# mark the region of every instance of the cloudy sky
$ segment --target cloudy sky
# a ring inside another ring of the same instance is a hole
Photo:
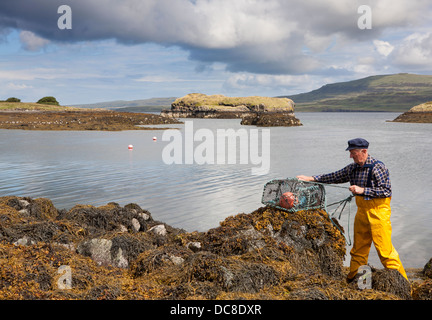
[[[358,79],[372,75],[405,72],[432,75],[432,2],[428,0],[0,0],[0,100],[14,96],[30,102],[48,95],[55,96],[62,105],[80,104],[116,100],[131,100],[158,97],[178,97],[193,92],[239,96],[261,95],[266,96],[288,95],[310,91],[328,83]],[[71,20],[64,20],[66,12],[58,10],[61,5],[68,5],[71,10]],[[70,21],[72,29],[59,29],[59,21],[64,24]],[[361,10],[365,4],[371,11]]]

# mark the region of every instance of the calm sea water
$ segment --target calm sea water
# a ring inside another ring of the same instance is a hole
[[[259,129],[251,126],[240,126],[240,120],[183,119],[193,125],[194,134],[202,128],[216,136],[217,129],[245,129],[251,138],[251,131],[257,131],[262,143],[262,130],[270,130],[269,151],[260,144],[258,150],[263,159],[269,158],[269,171],[264,175],[252,175],[251,169],[260,166],[252,163],[240,164],[239,158],[235,164],[184,164],[166,164],[162,158],[163,151],[173,142],[161,140],[164,130],[111,132],[81,132],[0,130],[0,196],[9,195],[50,198],[57,208],[70,208],[77,204],[89,204],[97,206],[113,201],[123,205],[133,202],[150,211],[155,219],[191,231],[205,231],[216,226],[228,216],[243,212],[248,213],[260,207],[263,185],[270,180],[295,176],[299,174],[309,175],[330,172],[341,168],[352,161],[345,149],[349,139],[359,137],[369,140],[371,155],[385,162],[390,171],[393,189],[392,210],[393,243],[398,251],[405,267],[422,267],[432,256],[432,200],[430,189],[432,185],[431,166],[432,151],[431,144],[432,124],[411,124],[386,122],[395,118],[399,114],[393,113],[296,113],[304,126],[298,127],[280,127]],[[328,203],[346,198],[350,193],[345,189],[326,187]],[[353,202],[349,222],[348,209],[344,211],[341,222],[345,229],[350,225],[352,239],[352,225],[356,208]],[[381,267],[376,252],[371,249],[370,264]],[[186,141],[185,125],[178,125],[180,136]],[[196,141],[194,147],[200,146],[203,142]],[[128,150],[129,143],[134,146],[134,150]],[[243,152],[238,143],[238,153]],[[183,158],[186,151],[183,143]]]

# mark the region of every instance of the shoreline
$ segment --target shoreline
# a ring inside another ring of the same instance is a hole
[[[0,111],[0,129],[42,130],[48,130],[57,131],[61,130],[78,131],[112,131],[135,130],[162,130],[167,128],[140,127],[140,125],[161,125],[178,124],[182,122],[175,119],[161,117],[160,115],[154,114],[138,113],[120,112],[104,110],[92,111],[94,110],[70,111],[21,111],[11,110],[3,111]]]
[[[432,123],[432,112],[428,111],[408,111],[400,115],[390,122],[409,123]]]

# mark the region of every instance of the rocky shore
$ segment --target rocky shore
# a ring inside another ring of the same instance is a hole
[[[294,116],[290,114],[278,113],[255,113],[257,114],[243,116],[241,122],[242,125],[253,125],[261,127],[289,126],[301,126],[302,124],[299,119]]]
[[[361,290],[357,281],[347,284],[345,280],[347,271],[343,264],[345,253],[345,239],[329,219],[326,212],[319,210],[290,213],[267,207],[260,208],[248,214],[240,213],[227,218],[217,227],[204,232],[188,232],[153,219],[151,213],[136,204],[120,205],[112,202],[100,207],[77,205],[70,209],[57,209],[48,198],[0,197],[0,299],[78,299],[82,300],[105,299],[111,300],[129,299],[182,300],[191,299],[212,300],[216,299],[295,300],[346,300],[405,299],[432,300],[432,260],[427,263],[423,270],[408,270],[410,284],[397,271],[372,268],[372,288]]]
[[[242,124],[248,125],[267,126],[297,126],[301,125],[300,121],[296,118],[294,113],[295,103],[291,100],[287,98],[276,98],[252,96],[253,97],[228,97],[221,95],[213,95],[209,96],[204,94],[194,93],[175,100],[172,104],[170,110],[162,110],[161,116],[169,118],[206,118],[229,119],[242,118]]]
[[[418,123],[432,123],[432,101],[430,102],[424,103],[416,106],[412,108],[408,111],[400,115],[391,122],[395,122]]]
[[[44,130],[95,130],[110,131],[133,130],[144,130],[155,129],[150,127],[141,127],[138,125],[147,125],[176,124],[181,122],[173,118],[168,118],[155,114],[119,112],[104,110],[90,111],[92,110],[56,111],[27,111],[23,110],[21,111],[12,110],[8,111],[0,111],[0,129]]]

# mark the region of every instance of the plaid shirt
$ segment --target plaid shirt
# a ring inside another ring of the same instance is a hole
[[[388,170],[381,161],[376,162],[372,172],[371,182],[371,186],[366,186],[370,168],[361,166],[355,163],[351,163],[344,168],[335,172],[313,176],[316,181],[324,183],[331,183],[335,184],[348,182],[352,185],[356,185],[365,188],[363,196],[365,200],[369,200],[373,198],[380,198],[391,197],[392,193],[391,184]],[[377,160],[368,155],[365,164],[371,164]]]

